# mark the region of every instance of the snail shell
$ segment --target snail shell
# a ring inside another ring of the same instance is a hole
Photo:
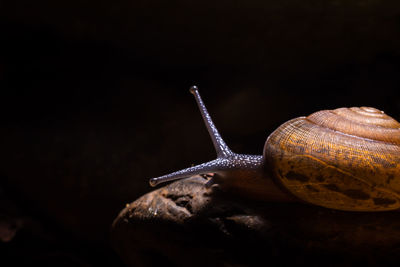
[[[371,107],[362,107],[360,108],[341,108],[333,110],[325,110],[313,113],[307,117],[299,117],[284,123],[269,136],[265,144],[263,154],[267,165],[281,185],[298,198],[309,203],[335,209],[361,211],[375,211],[390,210],[400,208],[400,123],[381,111]]]

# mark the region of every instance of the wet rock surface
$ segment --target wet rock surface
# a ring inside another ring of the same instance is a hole
[[[114,247],[128,266],[154,266],[160,264],[171,266],[252,266],[260,264],[346,266],[352,266],[356,264],[365,264],[369,266],[388,266],[400,261],[400,212],[360,213],[336,211],[303,204],[259,203],[241,200],[225,195],[217,188],[205,188],[206,179],[198,176],[183,180],[178,181],[149,193],[126,206],[114,221],[111,234]]]

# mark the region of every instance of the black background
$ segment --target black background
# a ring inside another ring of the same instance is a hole
[[[13,240],[0,246],[12,263],[24,263],[28,261],[90,265],[115,265],[121,263],[109,247],[109,227],[124,205],[151,190],[147,179],[214,158],[214,151],[189,90],[190,85],[196,84],[226,142],[237,152],[260,154],[267,135],[286,120],[320,110],[348,106],[372,106],[383,110],[396,119],[400,119],[400,4],[395,1],[340,0],[314,1],[156,1],[0,1],[0,88],[1,154],[0,174],[2,199],[8,200],[2,204],[3,214],[26,222]]]

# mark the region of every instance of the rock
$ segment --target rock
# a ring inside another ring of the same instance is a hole
[[[128,266],[155,266],[159,264],[170,266],[248,266],[277,263],[284,265],[313,265],[348,266],[356,264],[367,264],[371,266],[384,266],[400,260],[400,212],[363,213],[337,211],[304,204],[260,203],[236,199],[221,192],[217,187],[207,188],[203,185],[207,180],[199,176],[178,181],[149,193],[141,197],[124,208],[115,220],[112,226],[111,236],[114,247]]]

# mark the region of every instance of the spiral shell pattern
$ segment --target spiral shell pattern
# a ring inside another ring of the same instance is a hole
[[[272,169],[274,176],[283,187],[295,196],[306,202],[334,209],[356,211],[378,211],[391,210],[400,208],[400,123],[378,109],[367,107],[357,107],[318,111],[306,117],[296,118],[285,123],[273,132],[267,140],[264,149],[264,155],[267,165]]]

